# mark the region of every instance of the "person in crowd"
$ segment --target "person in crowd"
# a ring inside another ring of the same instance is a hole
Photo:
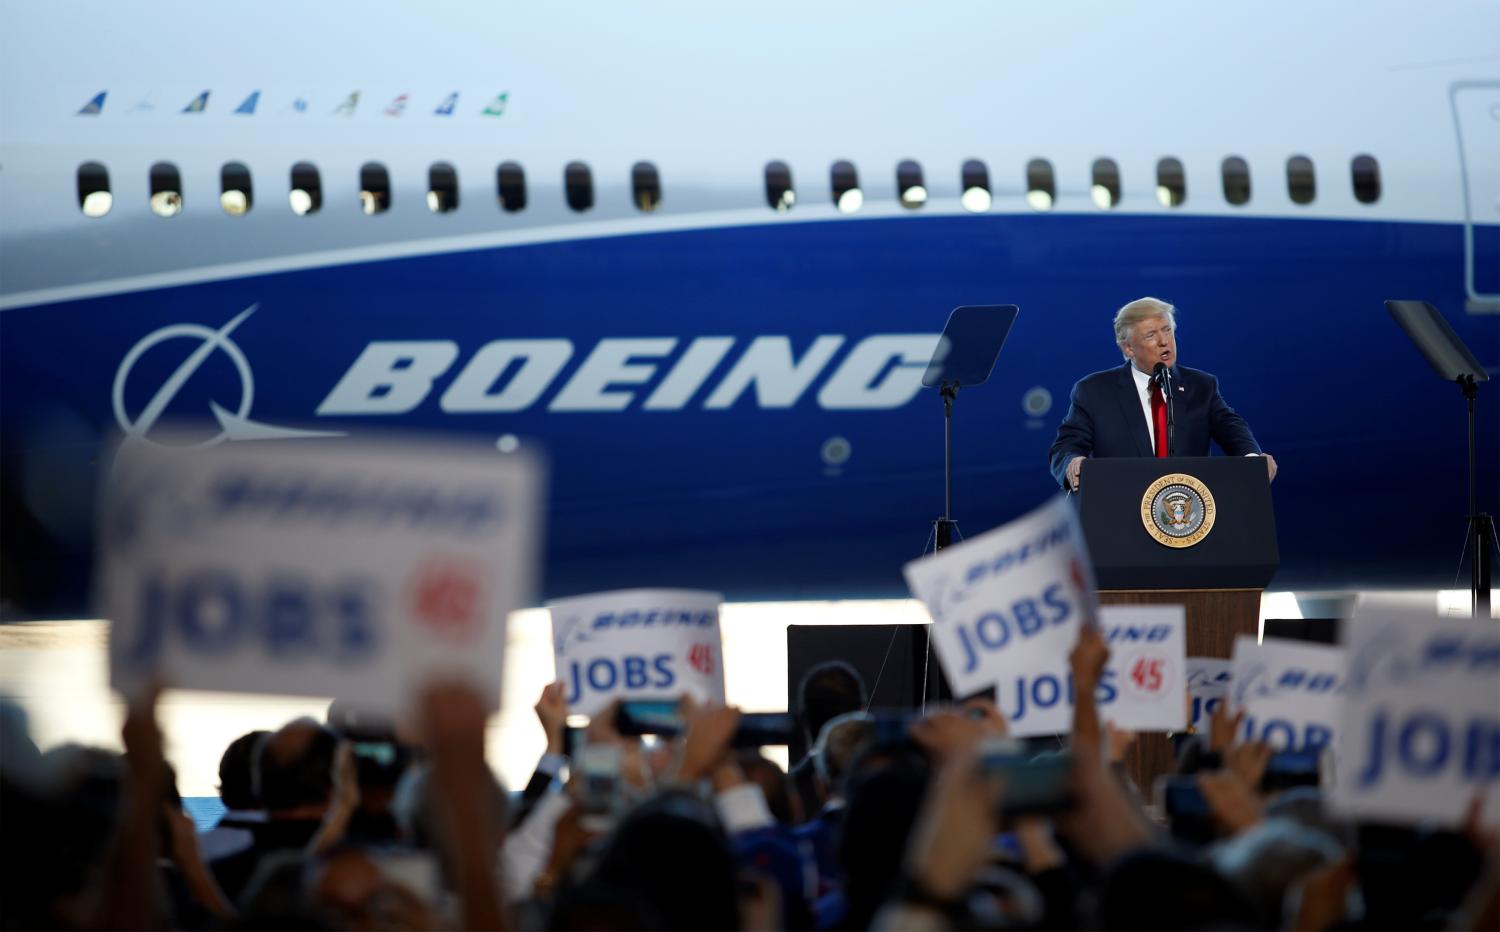
[[[254,761],[257,747],[271,732],[264,730],[253,730],[232,741],[221,757],[218,769],[219,782],[218,793],[225,810],[213,827],[200,835],[198,845],[202,858],[211,861],[248,848],[253,843],[253,827],[264,822],[265,816],[254,787]]]
[[[334,799],[334,766],[340,744],[333,732],[310,718],[290,722],[260,742],[255,758],[256,792],[266,811],[266,821],[251,828],[255,839],[247,848],[213,860],[209,865],[221,889],[232,900],[237,900],[262,860],[272,852],[305,849],[318,833]]]
[[[796,716],[808,752],[790,771],[804,816],[811,817],[821,810],[824,801],[818,791],[814,749],[817,740],[827,722],[840,715],[865,710],[869,701],[864,682],[853,667],[841,661],[828,661],[816,665],[805,674],[798,685]]]
[[[566,720],[568,711],[564,696],[565,684],[558,680],[545,686],[534,708],[546,740],[545,750],[521,794],[512,817],[512,830],[524,822],[544,795],[551,790],[569,762],[566,744]]]
[[[357,790],[357,802],[342,836],[343,841],[375,845],[390,844],[396,840],[398,830],[391,806],[396,787],[412,761],[412,750],[399,736],[394,722],[387,717],[361,712],[352,703],[336,701],[328,709],[327,726],[350,750]]]
[[[812,753],[818,785],[818,796],[825,801],[814,817],[798,828],[797,835],[810,846],[817,870],[819,895],[824,897],[834,892],[842,879],[836,852],[846,806],[845,777],[850,765],[859,754],[874,743],[876,736],[874,719],[869,713],[858,711],[838,715],[824,724]]]

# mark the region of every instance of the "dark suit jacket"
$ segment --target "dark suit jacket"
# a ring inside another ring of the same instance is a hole
[[[1049,453],[1051,472],[1060,485],[1067,489],[1066,469],[1073,456],[1100,457],[1154,456],[1151,437],[1129,361],[1120,367],[1092,374],[1075,383],[1070,399],[1070,407]],[[1228,455],[1242,455],[1262,452],[1247,424],[1221,397],[1216,377],[1204,371],[1174,366],[1174,409],[1173,456],[1207,456],[1212,440]]]

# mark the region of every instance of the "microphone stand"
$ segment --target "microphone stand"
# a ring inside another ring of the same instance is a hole
[[[945,380],[939,387],[944,406],[944,473],[945,499],[943,516],[934,522],[935,552],[946,548],[952,544],[952,533],[956,524],[951,515],[951,422],[954,402],[959,386],[958,380]]]
[[[1167,454],[1170,457],[1174,455],[1175,414],[1171,383],[1170,368],[1159,362],[1153,372],[1153,380],[1162,394],[1167,416],[1167,436],[1166,440]]]

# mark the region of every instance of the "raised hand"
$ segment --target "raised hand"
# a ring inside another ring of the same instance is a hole
[[[1258,790],[1273,752],[1269,745],[1261,741],[1253,741],[1232,744],[1224,751],[1223,758],[1225,767],[1233,773],[1252,791]]]
[[[1211,812],[1219,824],[1231,834],[1237,833],[1253,826],[1262,819],[1263,805],[1257,794],[1234,773],[1229,771],[1201,773],[1198,777],[1198,784]]]
[[[564,684],[559,681],[545,686],[534,708],[547,740],[547,753],[558,754],[566,754],[565,739],[566,718],[568,711],[564,696]]]
[[[1226,703],[1221,702],[1210,712],[1210,726],[1209,747],[1210,751],[1222,753],[1236,740],[1236,736],[1246,716],[1246,712],[1242,709],[1230,714]]]
[[[928,892],[946,900],[958,900],[972,883],[980,868],[987,862],[990,845],[997,831],[998,814],[1003,788],[998,778],[980,772],[977,766],[974,745],[954,746],[930,788],[908,844],[906,864],[908,874]]]
[[[742,712],[736,707],[711,704],[698,705],[684,700],[683,713],[686,725],[679,775],[682,780],[693,781],[712,775],[726,762],[731,741],[738,727]]]

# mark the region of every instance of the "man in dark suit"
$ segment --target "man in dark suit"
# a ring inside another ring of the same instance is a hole
[[[1130,302],[1119,310],[1114,321],[1116,341],[1126,361],[1121,367],[1092,374],[1074,384],[1069,407],[1049,454],[1051,472],[1064,489],[1078,489],[1083,461],[1088,457],[1159,456],[1209,456],[1211,440],[1226,454],[1264,456],[1272,480],[1278,470],[1273,457],[1262,452],[1246,422],[1221,397],[1215,375],[1177,365],[1174,306],[1149,297]],[[1157,363],[1170,369],[1174,424],[1168,449],[1166,402],[1152,374]]]

